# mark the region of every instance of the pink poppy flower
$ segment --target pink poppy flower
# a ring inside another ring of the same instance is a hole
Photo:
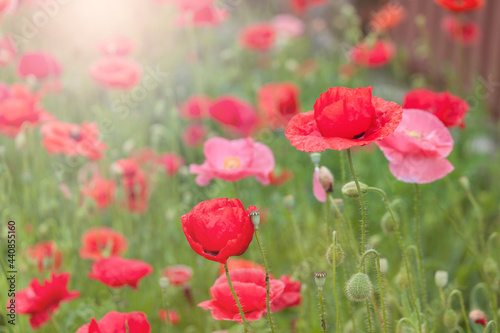
[[[75,333],[124,333],[128,332],[132,333],[151,333],[150,325],[145,314],[141,312],[120,313],[115,311],[110,311],[99,322],[92,318],[90,323],[83,325]]]
[[[389,166],[391,173],[399,180],[409,183],[429,183],[444,177],[454,169],[452,165],[446,158],[452,150],[453,146],[453,140],[451,135],[446,127],[437,117],[426,111],[415,109],[405,109],[403,113],[403,119],[393,134],[380,141],[376,142],[390,163]]]
[[[396,49],[393,43],[388,41],[381,40],[377,40],[374,44],[370,44],[369,42],[365,41],[361,42],[350,51],[350,58],[352,62],[358,65],[370,68],[380,67],[384,66],[390,62],[394,56]]]
[[[271,312],[277,312],[289,308],[299,306],[301,303],[301,295],[300,291],[301,289],[301,285],[299,281],[291,281],[290,275],[283,275],[279,280],[284,283],[285,287],[283,293],[274,300],[271,304]]]
[[[24,125],[35,126],[41,122],[52,120],[54,117],[40,106],[38,95],[34,94],[26,87],[20,84],[13,85],[10,87],[0,82],[0,134],[13,138],[19,134]]]
[[[304,22],[300,19],[292,15],[288,14],[279,14],[272,19],[271,23],[274,27],[277,33],[278,37],[291,38],[295,38],[299,37],[303,34],[305,29]]]
[[[31,76],[41,79],[52,76],[52,77],[61,75],[62,68],[59,62],[54,56],[49,53],[45,52],[29,52],[23,54],[19,62],[17,71],[20,76],[24,78]]]
[[[255,321],[260,319],[266,311],[266,288],[265,281],[266,277],[265,272],[255,269],[237,269],[229,272],[232,284],[238,297],[247,321]],[[198,306],[206,310],[210,310],[213,318],[217,320],[228,320],[241,322],[241,317],[236,302],[232,296],[227,280],[226,275],[221,275],[210,289],[210,293],[213,299],[199,303]],[[282,281],[271,278],[269,282],[270,286],[270,301],[272,302],[281,295],[285,287]]]
[[[187,127],[182,131],[181,136],[181,137],[183,141],[186,146],[191,147],[197,147],[203,143],[205,139],[207,134],[207,130],[205,126],[200,124],[192,124]]]
[[[42,126],[40,130],[43,136],[42,143],[50,154],[64,154],[70,156],[76,156],[78,155],[86,157],[92,160],[99,160],[106,149],[106,145],[99,140],[99,132],[96,123],[83,123],[82,125],[53,121]]]
[[[180,167],[182,167],[185,163],[184,158],[174,153],[166,153],[159,156],[158,155],[157,163],[162,166],[167,174],[172,176],[173,175],[177,174],[178,171]]]
[[[185,119],[190,120],[200,120],[209,117],[209,109],[212,103],[212,99],[208,96],[204,95],[192,95],[182,104],[179,110],[180,116]]]
[[[4,67],[8,65],[12,62],[13,62],[16,57],[16,53],[17,53],[15,46],[11,38],[7,36],[1,36],[0,34],[0,67]]]
[[[480,27],[476,22],[470,20],[463,22],[452,16],[448,16],[443,18],[441,24],[442,28],[450,39],[455,42],[462,45],[468,46],[476,44],[479,40],[481,36],[481,32]]]
[[[327,198],[327,196],[326,192],[321,184],[319,180],[319,169],[320,168],[316,167],[313,176],[313,193],[316,199],[321,202],[326,202]]]
[[[117,35],[101,40],[98,44],[98,50],[104,55],[114,56],[112,55],[121,56],[125,56],[130,54],[134,48],[134,44],[128,37],[121,35]]]
[[[98,83],[106,87],[111,88],[125,89],[126,90],[134,88],[140,81],[142,76],[142,68],[136,61],[128,57],[110,56],[103,56],[90,65],[90,76]]]
[[[62,262],[62,253],[57,247],[54,241],[47,241],[43,242],[40,242],[33,246],[28,247],[27,251],[28,255],[37,265],[39,272],[42,273],[46,270],[57,271],[60,269]]]
[[[236,181],[247,177],[254,176],[258,181],[264,185],[269,185],[269,173],[274,170],[275,162],[274,157],[270,148],[263,144],[256,142],[251,138],[231,140],[216,137],[206,141],[204,145],[205,162],[202,165],[190,164],[190,173],[197,174],[196,183],[200,186],[205,186],[209,184],[214,177],[226,181]]]
[[[247,102],[235,96],[228,95],[217,98],[210,107],[209,112],[212,118],[218,122],[224,125],[243,136],[247,136],[251,134],[257,123],[257,115],[252,106]]]
[[[99,177],[94,177],[90,182],[84,185],[80,195],[84,198],[88,197],[95,201],[97,207],[101,209],[106,207],[110,205],[114,199],[115,191],[115,181],[106,179]]]

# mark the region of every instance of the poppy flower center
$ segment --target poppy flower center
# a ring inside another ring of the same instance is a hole
[[[420,133],[413,131],[408,131],[404,133],[411,137],[419,139],[422,139],[422,135]]]
[[[81,139],[81,133],[80,131],[76,129],[72,129],[71,131],[70,129],[69,135],[72,139],[76,141],[80,141]]]
[[[224,159],[224,170],[233,170],[238,168],[241,166],[241,162],[239,158],[235,156],[229,156]]]

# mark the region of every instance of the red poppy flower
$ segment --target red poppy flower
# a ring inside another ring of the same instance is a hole
[[[46,279],[41,284],[37,279],[32,279],[28,287],[17,292],[15,300],[17,313],[30,315],[29,321],[32,328],[37,329],[49,321],[53,313],[58,310],[61,302],[71,301],[79,296],[79,291],[68,291],[67,287],[70,277],[70,273],[64,273],[58,274],[52,273],[50,280]]]
[[[60,269],[62,262],[62,255],[61,251],[57,249],[56,244],[52,241],[45,242],[41,242],[32,247],[28,247],[27,252],[29,257],[34,260],[38,267],[40,274],[46,269],[53,271]]]
[[[151,333],[150,325],[145,314],[141,312],[120,313],[115,311],[110,311],[100,321],[96,321],[93,317],[90,323],[82,326],[75,333],[128,333],[126,332],[135,333]]]
[[[465,126],[463,119],[468,111],[469,110],[469,106],[466,101],[455,95],[451,94],[447,91],[439,93],[424,89],[415,89],[406,94],[404,98],[403,108],[408,109],[418,109],[428,111],[436,116],[449,128],[457,126],[464,128]]]
[[[291,144],[299,150],[309,152],[316,152],[328,149],[342,150],[355,146],[363,146],[375,141],[380,140],[394,132],[402,117],[402,108],[394,102],[389,102],[379,98],[372,96],[372,87],[351,89],[340,87],[329,88],[326,93],[321,94],[314,105],[314,111],[298,114],[289,122],[285,133]]]
[[[183,231],[190,245],[195,252],[209,260],[215,261],[224,264],[230,256],[238,256],[244,253],[252,240],[254,232],[254,227],[249,217],[249,213],[257,208],[251,205],[246,212],[240,200],[237,199],[217,198],[210,200],[204,201],[195,206],[192,211],[186,214],[181,217]]]
[[[101,209],[107,207],[114,200],[115,190],[115,183],[113,180],[109,180],[102,178],[98,177],[94,177],[89,183],[85,184],[81,192],[82,198],[88,197],[94,200],[97,205],[97,207]]]
[[[177,265],[173,266],[170,266],[165,269],[163,273],[164,276],[168,278],[170,284],[174,286],[178,286],[183,285],[190,281],[191,279],[193,274],[193,270],[188,266],[182,265]]]
[[[142,75],[142,70],[140,65],[132,59],[127,57],[113,56],[104,56],[90,65],[90,76],[98,83],[108,88],[131,89],[135,87],[140,82]]]
[[[180,321],[180,317],[178,313],[176,311],[172,310],[168,310],[168,323],[172,324],[170,325],[175,325],[179,323]],[[166,322],[167,322],[167,310],[163,309],[158,312],[158,317],[161,321]]]
[[[371,30],[375,32],[381,32],[389,30],[395,27],[400,24],[405,17],[406,13],[404,7],[399,4],[394,3],[390,3],[385,6],[379,11],[373,15],[370,25]]]
[[[153,269],[151,265],[139,260],[130,259],[126,259],[119,257],[110,257],[101,259],[95,262],[92,267],[92,272],[88,273],[89,278],[97,280],[105,284],[110,287],[115,288],[121,287],[127,285],[137,290],[139,281],[146,276],[152,273]]]
[[[276,172],[276,170],[274,170],[270,173],[269,174],[270,185],[273,186],[282,186],[293,178],[293,172],[289,169],[282,169],[279,175]]]
[[[391,172],[397,179],[407,183],[418,183],[420,184],[429,183],[442,178],[453,171],[454,167],[446,158],[452,150],[453,146],[453,140],[451,135],[443,123],[435,116],[425,111],[416,109],[404,109],[403,118],[397,129],[393,134],[376,143],[389,161],[389,168]]]
[[[483,7],[485,1],[483,0],[435,0],[436,3],[445,9],[455,12],[461,12],[475,10],[480,8]]]
[[[254,269],[240,269],[229,272],[232,284],[241,304],[246,320],[251,321],[259,320],[266,311],[266,273],[262,271]],[[233,297],[227,281],[226,275],[221,275],[215,282],[210,291],[211,295],[213,299],[199,303],[198,306],[206,310],[210,310],[213,318],[217,320],[229,320],[241,322],[241,317],[236,302]],[[269,283],[270,289],[269,297],[271,303],[284,292],[285,284],[279,280],[270,279]]]
[[[442,18],[442,27],[445,32],[450,39],[459,44],[467,46],[473,45],[477,43],[481,35],[481,31],[479,25],[473,21],[469,21],[463,22],[452,16]]]
[[[127,250],[127,241],[124,235],[110,228],[104,227],[95,227],[97,228],[92,228],[86,231],[82,237],[82,242],[83,246],[80,250],[80,255],[82,259],[98,260],[105,257],[112,256],[120,256]]]
[[[203,95],[192,95],[180,106],[179,111],[181,117],[188,120],[200,120],[209,116],[209,108],[212,104],[212,100],[209,96]]]
[[[9,87],[0,82],[0,133],[8,137],[12,138],[18,135],[23,127],[23,125],[35,126],[41,122],[47,121],[53,119],[52,115],[43,109],[40,105],[39,100],[37,95],[31,93],[28,88],[20,84],[13,85]]]
[[[98,45],[98,49],[102,54],[107,55],[125,56],[131,53],[134,48],[134,44],[128,37],[121,35],[117,35],[115,36],[109,37],[100,41]]]
[[[99,132],[96,123],[84,123],[81,125],[56,121],[52,121],[42,126],[41,131],[43,138],[42,143],[50,154],[64,154],[70,156],[76,156],[78,155],[86,157],[92,160],[97,160],[101,159],[103,153],[106,149],[106,145],[99,140]]]
[[[207,130],[205,126],[200,124],[192,124],[187,127],[182,131],[181,136],[183,141],[186,146],[191,147],[196,147],[202,144],[205,140],[205,138],[207,134]]]
[[[181,12],[174,22],[174,25],[180,27],[189,26],[202,27],[206,27],[215,26],[221,23],[226,20],[228,16],[228,12],[226,9],[222,8],[212,5],[206,5],[199,8],[192,10],[181,11]]]
[[[350,58],[353,63],[362,66],[370,68],[375,68],[384,66],[389,63],[392,59],[395,53],[395,47],[393,43],[388,41],[378,40],[372,44],[371,42],[363,41],[353,48],[350,52]]]
[[[277,312],[289,308],[299,306],[301,303],[301,292],[300,294],[301,285],[299,281],[292,282],[290,276],[287,275],[280,277],[280,281],[284,283],[285,287],[283,293],[275,299],[271,304],[271,312]]]
[[[285,128],[289,120],[296,114],[300,112],[299,89],[297,86],[292,83],[284,82],[286,83],[269,83],[264,85],[259,89],[258,96],[258,100],[259,108],[265,113],[266,120],[271,127],[279,129]]]
[[[293,9],[298,13],[302,13],[311,7],[327,3],[329,1],[327,0],[290,0]]]
[[[177,174],[178,171],[180,167],[181,167],[185,164],[184,159],[184,158],[174,153],[166,153],[159,156],[158,155],[157,163],[163,167],[165,171],[168,175],[173,175]]]
[[[252,106],[247,102],[234,96],[229,95],[220,97],[210,106],[209,112],[212,118],[232,130],[243,136],[249,136],[254,129],[257,123],[257,115]]]
[[[16,57],[16,48],[11,38],[7,36],[1,36],[0,34],[0,67],[3,67],[9,65]]]
[[[241,46],[246,49],[257,51],[266,51],[270,49],[274,44],[276,37],[276,31],[273,25],[268,23],[257,23],[246,26],[240,34],[239,39]]]
[[[42,79],[51,76],[58,76],[61,74],[62,70],[61,66],[58,60],[52,55],[46,52],[30,52],[22,55],[17,70],[19,75],[22,77],[34,76],[38,79]]]
[[[141,213],[147,210],[148,202],[148,185],[145,173],[139,166],[136,160],[128,158],[116,161],[112,167],[112,168],[122,175],[122,186],[124,187],[126,194],[126,204],[128,209],[132,212],[137,212]]]
[[[227,260],[228,271],[231,271],[239,269],[256,269],[261,271],[265,271],[264,267],[252,261],[242,259],[231,258]],[[219,271],[219,275],[224,275],[225,273],[225,269],[223,264],[220,264]]]

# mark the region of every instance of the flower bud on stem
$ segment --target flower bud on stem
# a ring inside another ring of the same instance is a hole
[[[327,331],[327,325],[325,317],[326,317],[324,307],[324,301],[322,291],[323,291],[323,287],[326,281],[326,279],[327,273],[323,271],[319,271],[314,273],[315,282],[317,286],[317,290],[320,306],[320,315],[322,331],[324,333],[328,332]]]

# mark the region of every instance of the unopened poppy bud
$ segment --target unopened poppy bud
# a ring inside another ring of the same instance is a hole
[[[372,284],[369,277],[364,273],[358,272],[350,278],[346,285],[345,290],[346,295],[349,300],[357,302],[363,301],[367,299],[372,293]]]
[[[293,210],[295,204],[295,200],[293,196],[294,195],[288,195],[283,198],[283,203],[286,209],[290,211]]]
[[[314,273],[315,282],[318,289],[322,289],[326,281],[326,279],[327,273],[323,271],[318,271]]]
[[[487,323],[484,312],[476,309],[476,310],[471,311],[469,314],[469,319],[475,323],[479,324],[483,326],[486,326]]]
[[[254,229],[257,230],[258,230],[260,223],[260,212],[256,210],[249,213],[251,221],[254,226]]]
[[[459,182],[462,187],[467,191],[470,190],[470,182],[468,178],[464,176],[463,176],[459,178]]]
[[[447,328],[452,329],[456,328],[458,324],[458,317],[455,311],[451,309],[449,309],[445,312],[444,317],[444,323]]]
[[[381,243],[383,240],[383,239],[382,235],[378,234],[375,234],[368,239],[368,243],[366,246],[368,249],[373,248],[378,248]],[[367,250],[366,248],[365,250]]]
[[[487,258],[486,258],[483,264],[483,269],[487,277],[493,280],[494,279],[497,277],[499,268],[498,265],[498,264],[493,258],[489,257]]]
[[[359,193],[357,189],[356,182],[352,181],[343,186],[342,191],[343,195],[350,198],[357,198],[359,197]],[[368,188],[368,186],[367,185],[360,182],[359,183],[360,189],[363,194],[367,192]]]
[[[394,233],[395,230],[394,223],[391,216],[389,212],[386,212],[383,216],[381,222],[381,228],[385,234],[390,234]],[[396,223],[399,224],[399,216],[395,213],[393,213]]]
[[[169,281],[167,277],[163,276],[159,278],[159,284],[160,288],[164,289],[168,288],[169,284]]]
[[[319,166],[319,164],[321,160],[321,154],[316,152],[317,153],[312,153],[310,156],[311,160],[314,165],[315,166]]]
[[[335,245],[333,243],[328,249],[326,255],[327,261],[331,264],[329,265],[333,265],[334,261],[334,257],[335,259],[335,265],[338,266],[341,264],[344,258],[344,251],[339,243]],[[334,248],[335,250],[335,256],[334,253]]]
[[[385,258],[380,258],[380,270],[382,274],[386,274],[388,270],[388,265],[389,267],[388,260]]]
[[[334,188],[334,179],[332,174],[329,169],[323,166],[319,169],[318,179],[321,185],[327,194],[328,193],[332,193]]]
[[[435,272],[435,283],[437,287],[442,288],[443,288],[447,285],[448,281],[448,272],[440,270]]]

